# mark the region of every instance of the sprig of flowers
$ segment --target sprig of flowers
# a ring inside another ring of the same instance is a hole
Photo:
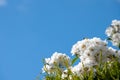
[[[49,58],[45,58],[44,61],[44,65],[42,69],[43,73],[46,73],[45,80],[89,80],[98,79],[100,80],[120,79],[120,50],[115,49],[111,47],[108,47],[108,42],[99,38],[95,37],[91,38],[93,39],[87,39],[87,38],[83,40],[79,41],[75,44],[73,46],[71,50],[72,55],[76,57],[75,58],[71,60],[69,56],[65,54],[56,52]],[[119,47],[120,49],[120,21],[116,20],[113,20],[111,26],[110,26],[106,29],[106,33],[108,37],[108,39],[112,41],[113,45]],[[77,65],[74,65],[74,64],[78,58],[79,60],[80,58],[80,63],[79,61]],[[108,79],[104,76],[109,76],[109,78]],[[113,70],[114,66],[116,69]],[[118,73],[115,73],[116,72]]]
[[[47,74],[55,73],[56,69],[58,69],[59,66],[59,70],[62,72],[65,68],[70,66],[71,62],[70,64],[70,57],[65,54],[56,52],[50,57],[52,58],[45,58],[44,62],[45,64],[43,68],[42,67],[43,73],[45,72],[49,73]],[[56,66],[57,66],[57,67],[56,68]]]

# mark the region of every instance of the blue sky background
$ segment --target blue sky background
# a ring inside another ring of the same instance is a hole
[[[107,38],[106,37],[105,33],[104,35],[105,30],[110,24],[113,19],[120,19],[120,0],[0,0],[0,80],[35,80],[36,77],[39,73],[43,65],[42,63],[42,59],[46,57],[50,57],[55,51],[66,53],[71,56],[70,52],[72,45],[78,41],[79,40],[83,39],[83,37],[87,37],[91,38],[97,36],[95,37],[100,37],[103,39]]]

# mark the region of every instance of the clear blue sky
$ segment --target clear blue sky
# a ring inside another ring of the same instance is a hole
[[[110,24],[113,19],[120,19],[120,0],[0,0],[0,80],[34,80],[39,73],[42,67],[42,59],[46,57],[50,57],[51,54],[56,51],[66,53],[71,56],[70,52],[72,45],[83,38],[83,37],[87,37],[91,38],[95,36],[97,37],[101,37],[103,39],[106,37],[104,33],[106,27]]]

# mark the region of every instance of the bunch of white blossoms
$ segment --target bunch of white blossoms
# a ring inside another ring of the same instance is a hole
[[[104,57],[106,56],[107,48],[107,42],[102,40],[99,38],[94,37],[93,39],[85,39],[81,41],[79,41],[74,45],[73,46],[71,52],[73,55],[77,55],[81,60],[81,62],[85,62],[87,58],[88,61],[88,59],[98,62],[100,59],[100,53],[102,53],[102,58],[105,59]]]
[[[65,54],[60,53],[56,52],[50,57],[52,58],[45,58],[45,64],[43,68],[42,67],[43,72],[45,72],[49,74],[53,73],[54,74],[58,69],[62,73],[61,76],[62,79],[69,78],[69,80],[73,80],[72,77],[73,76],[69,74],[70,70],[73,74],[73,75],[82,76],[82,74],[85,72],[89,72],[91,70],[91,66],[93,69],[95,73],[96,71],[95,66],[97,66],[101,63],[109,62],[113,60],[112,59],[113,57],[117,57],[120,63],[120,50],[113,49],[112,47],[108,47],[107,44],[108,42],[105,40],[100,39],[100,38],[95,37],[91,39],[87,39],[87,38],[83,40],[79,41],[75,44],[73,46],[71,51],[72,55],[75,55],[76,56],[75,60],[76,58],[80,59],[80,63],[79,61],[78,64],[74,66],[73,64],[72,66],[74,59],[72,60],[70,60],[70,57]],[[112,39],[113,46],[114,45],[119,46],[120,40],[120,21],[114,20],[113,19],[111,26],[112,27],[107,28],[106,33],[108,36],[108,37]]]
[[[71,68],[71,71],[75,74],[79,76],[83,73],[85,72],[83,71],[90,71],[91,67],[99,66],[98,65],[98,64],[111,61],[112,60],[112,56],[116,56],[117,58],[117,55],[120,59],[120,51],[117,50],[112,48],[113,47],[107,47],[107,43],[105,39],[104,41],[99,38],[93,37],[95,38],[89,39],[85,39],[81,41],[79,41],[74,45],[73,46],[71,52],[74,56],[75,55],[80,58],[81,62],[80,60],[79,64]],[[96,71],[95,68],[94,71]]]
[[[102,40],[99,38],[93,37],[95,38],[89,39],[85,39],[81,41],[79,41],[74,45],[73,46],[71,51],[72,55],[77,55],[75,56],[79,57],[80,61],[77,65],[73,66],[70,64],[72,63],[70,59],[70,57],[65,54],[60,53],[56,52],[50,57],[52,58],[45,58],[45,64],[43,68],[42,67],[43,72],[47,72],[49,74],[54,73],[56,73],[54,72],[58,70],[58,67],[61,72],[63,74],[61,75],[62,79],[64,79],[69,76],[70,79],[71,77],[71,75],[68,75],[68,71],[67,69],[71,70],[71,72],[75,75],[80,76],[85,72],[89,72],[91,69],[91,67],[98,66],[98,65],[101,61],[102,63],[106,62],[111,61],[111,56],[119,56],[120,59],[120,51],[117,50],[112,48],[113,47],[107,47],[107,42],[106,40]],[[94,72],[96,71],[94,68]]]
[[[99,38],[93,37],[95,38],[89,39],[85,39],[81,41],[79,41],[74,45],[73,46],[71,51],[72,55],[77,55],[75,56],[79,57],[81,62],[79,62],[79,64],[71,68],[71,71],[75,74],[79,76],[80,75],[84,72],[84,68],[87,70],[85,71],[89,71],[91,67],[93,67],[97,65],[101,62],[106,62],[107,60],[107,53],[108,49],[107,46],[107,42],[102,40]]]
[[[114,46],[116,46],[120,47],[120,21],[116,20],[113,20],[111,26],[106,29],[106,33],[107,35],[111,40]]]
[[[107,47],[107,43],[105,39],[104,41],[99,38],[93,37],[95,38],[89,39],[85,39],[81,41],[79,41],[74,45],[73,46],[71,51],[72,55],[77,55],[75,56],[79,57],[80,61],[77,65],[73,66],[72,66],[69,68],[73,74],[78,76],[82,77],[82,75],[84,72],[88,72],[91,70],[91,66],[93,69],[95,73],[96,71],[96,69],[94,67],[99,65],[101,61],[101,63],[102,63],[111,61],[113,56],[118,57],[119,57],[120,60],[120,51],[117,50],[112,48],[113,47]],[[71,77],[71,75],[68,75],[68,70],[64,70],[62,75],[62,79],[69,78],[71,79],[69,80],[74,80]]]
[[[60,68],[58,69],[62,71],[65,69],[63,68],[69,67],[71,63],[70,62],[70,57],[65,54],[60,53],[56,52],[50,57],[52,58],[45,58],[45,63],[44,61],[45,64],[43,68],[42,67],[43,72],[47,72],[49,74],[53,73],[57,70],[56,69]]]

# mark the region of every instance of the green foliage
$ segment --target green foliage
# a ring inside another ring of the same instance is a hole
[[[72,61],[72,65],[80,58],[76,56]]]

